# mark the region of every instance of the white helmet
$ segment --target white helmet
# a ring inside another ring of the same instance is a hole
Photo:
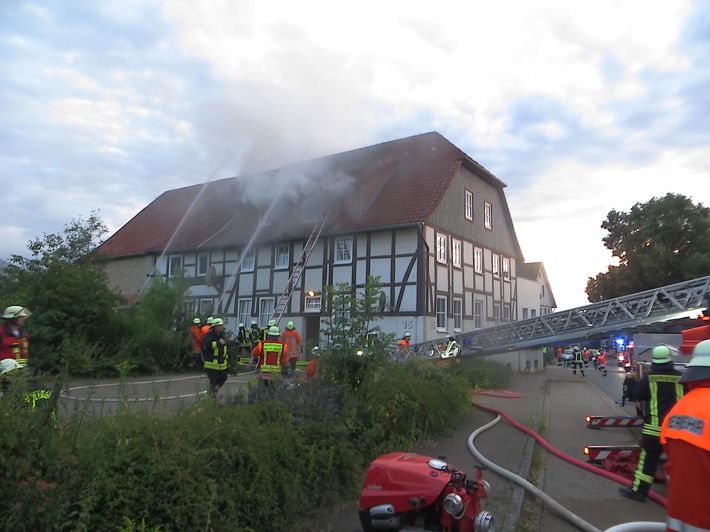
[[[18,305],[14,305],[6,308],[3,313],[2,318],[5,319],[13,319],[23,317],[29,318],[32,314],[27,308]]]
[[[5,374],[22,367],[15,359],[4,359],[0,361],[0,375],[5,375]]]

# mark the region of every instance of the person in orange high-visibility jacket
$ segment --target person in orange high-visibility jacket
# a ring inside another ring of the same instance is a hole
[[[287,324],[286,329],[281,336],[281,340],[286,344],[288,351],[288,362],[289,372],[292,376],[296,370],[296,365],[300,355],[302,339],[300,333],[295,328],[294,321],[288,321]]]
[[[661,428],[661,441],[668,459],[665,468],[668,475],[666,530],[676,532],[684,531],[703,532],[710,532],[710,512],[708,508],[710,495],[710,340],[704,340],[694,347],[693,356],[679,381],[686,386],[688,391],[673,407],[665,418]]]
[[[193,349],[193,353],[195,357],[194,363],[201,362],[202,342],[204,338],[204,334],[200,325],[201,321],[199,317],[195,317],[191,326],[189,330],[189,333]]]
[[[280,330],[276,325],[269,327],[266,339],[260,342],[252,351],[252,357],[259,359],[260,379],[267,386],[271,380],[278,378],[288,362],[288,348],[280,339]]]
[[[203,340],[208,331],[212,328],[214,318],[211,316],[207,318],[206,323],[202,328]]]

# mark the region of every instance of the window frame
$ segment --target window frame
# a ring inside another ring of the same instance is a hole
[[[464,200],[464,215],[465,219],[470,221],[474,221],[474,195],[471,190],[465,189]]]
[[[196,263],[196,276],[204,276],[207,272],[210,265],[209,254],[207,253],[198,253]]]
[[[447,263],[448,255],[448,236],[443,234],[437,233],[436,236],[436,258],[437,262],[445,264]]]
[[[290,265],[290,246],[287,244],[276,244],[274,252],[274,269],[287,269]]]
[[[274,312],[275,306],[274,308],[275,301],[274,297],[261,297],[259,300],[259,323],[263,323],[265,324],[273,318]]]
[[[481,299],[474,299],[474,329],[483,329],[483,323],[484,301]]]
[[[488,201],[484,201],[484,228],[488,230],[493,230],[493,207],[492,203]]]
[[[253,302],[251,298],[242,298],[237,301],[238,317],[239,323],[243,323],[248,326],[251,320],[252,306]]]
[[[454,297],[452,303],[453,320],[454,324],[453,326],[455,332],[459,332],[463,330],[463,299]]]
[[[462,256],[463,250],[462,245],[462,241],[457,239],[451,238],[452,246],[452,264],[454,267],[461,268],[462,266]]]
[[[256,256],[256,250],[253,246],[252,248],[244,252],[242,255],[240,263],[240,272],[252,272],[255,270]]]
[[[510,258],[508,257],[502,257],[502,277],[507,280],[510,280],[511,277],[510,272]]]
[[[335,241],[335,249],[334,264],[348,264],[352,263],[353,255],[352,251],[353,249],[353,237],[345,237],[341,238],[337,238]],[[345,245],[341,249],[341,243]],[[347,253],[347,257],[341,256]]]
[[[494,325],[497,326],[501,324],[501,307],[500,303],[493,303],[493,317]]]
[[[438,332],[443,332],[448,330],[447,318],[448,316],[448,298],[445,296],[436,296],[436,306],[435,310],[436,316],[436,324]],[[443,310],[439,307],[441,302],[443,305]]]
[[[477,273],[483,273],[484,269],[484,254],[482,248],[474,247],[474,271]]]
[[[168,277],[172,277],[176,276],[178,270],[182,270],[184,263],[182,255],[170,255],[168,259]],[[174,263],[178,263],[177,265]]]
[[[492,275],[495,277],[500,277],[500,255],[496,254],[492,254]]]
[[[312,296],[307,295],[306,293],[304,303],[304,313],[320,312],[322,305],[322,296],[319,294]]]

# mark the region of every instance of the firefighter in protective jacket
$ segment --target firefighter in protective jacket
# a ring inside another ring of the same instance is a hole
[[[212,326],[203,339],[203,349],[202,354],[204,362],[204,368],[208,377],[210,385],[210,391],[217,393],[227,380],[228,374],[228,361],[227,342],[224,336],[224,321],[220,318],[213,318]]]
[[[687,394],[676,403],[664,420],[661,431],[661,441],[669,459],[665,467],[669,475],[666,527],[670,531],[710,531],[710,514],[708,507],[710,496],[710,416],[710,340],[705,340],[695,346],[693,356],[680,380],[687,388]]]
[[[252,357],[259,359],[260,378],[263,384],[268,385],[270,381],[278,378],[288,363],[288,349],[284,342],[280,341],[280,331],[278,327],[274,325],[269,328],[267,334],[267,338],[259,343],[252,351]]]
[[[29,356],[29,337],[24,328],[24,323],[32,314],[27,308],[15,305],[7,307],[4,311],[2,316],[3,322],[0,331],[0,360],[12,359],[16,361],[20,367],[27,367]]]
[[[669,346],[662,344],[652,348],[652,362],[650,371],[642,377],[635,387],[634,393],[637,399],[645,402],[644,423],[642,430],[641,451],[637,468],[632,485],[628,487],[622,487],[619,491],[622,496],[639,501],[645,501],[654,480],[663,450],[660,440],[661,425],[667,414],[673,406],[683,395],[683,389],[679,381],[681,373],[675,369],[672,358],[672,352]]]

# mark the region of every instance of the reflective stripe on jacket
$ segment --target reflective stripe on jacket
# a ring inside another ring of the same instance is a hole
[[[661,424],[670,407],[682,397],[684,393],[683,386],[678,383],[681,375],[652,374],[648,374],[648,381],[650,396],[648,407],[648,413],[642,429],[642,433],[651,436],[660,437],[661,429]],[[665,397],[661,397],[659,393],[659,387],[662,391],[665,387]],[[673,394],[675,398],[674,402],[671,398]]]
[[[0,331],[0,359],[15,359],[22,368],[28,366],[29,350],[29,336],[20,328],[19,336],[15,336],[9,326],[5,324]]]
[[[207,334],[203,340],[202,353],[205,369],[224,370],[228,369],[228,354],[226,345],[220,345],[219,340],[223,338],[212,328]]]

